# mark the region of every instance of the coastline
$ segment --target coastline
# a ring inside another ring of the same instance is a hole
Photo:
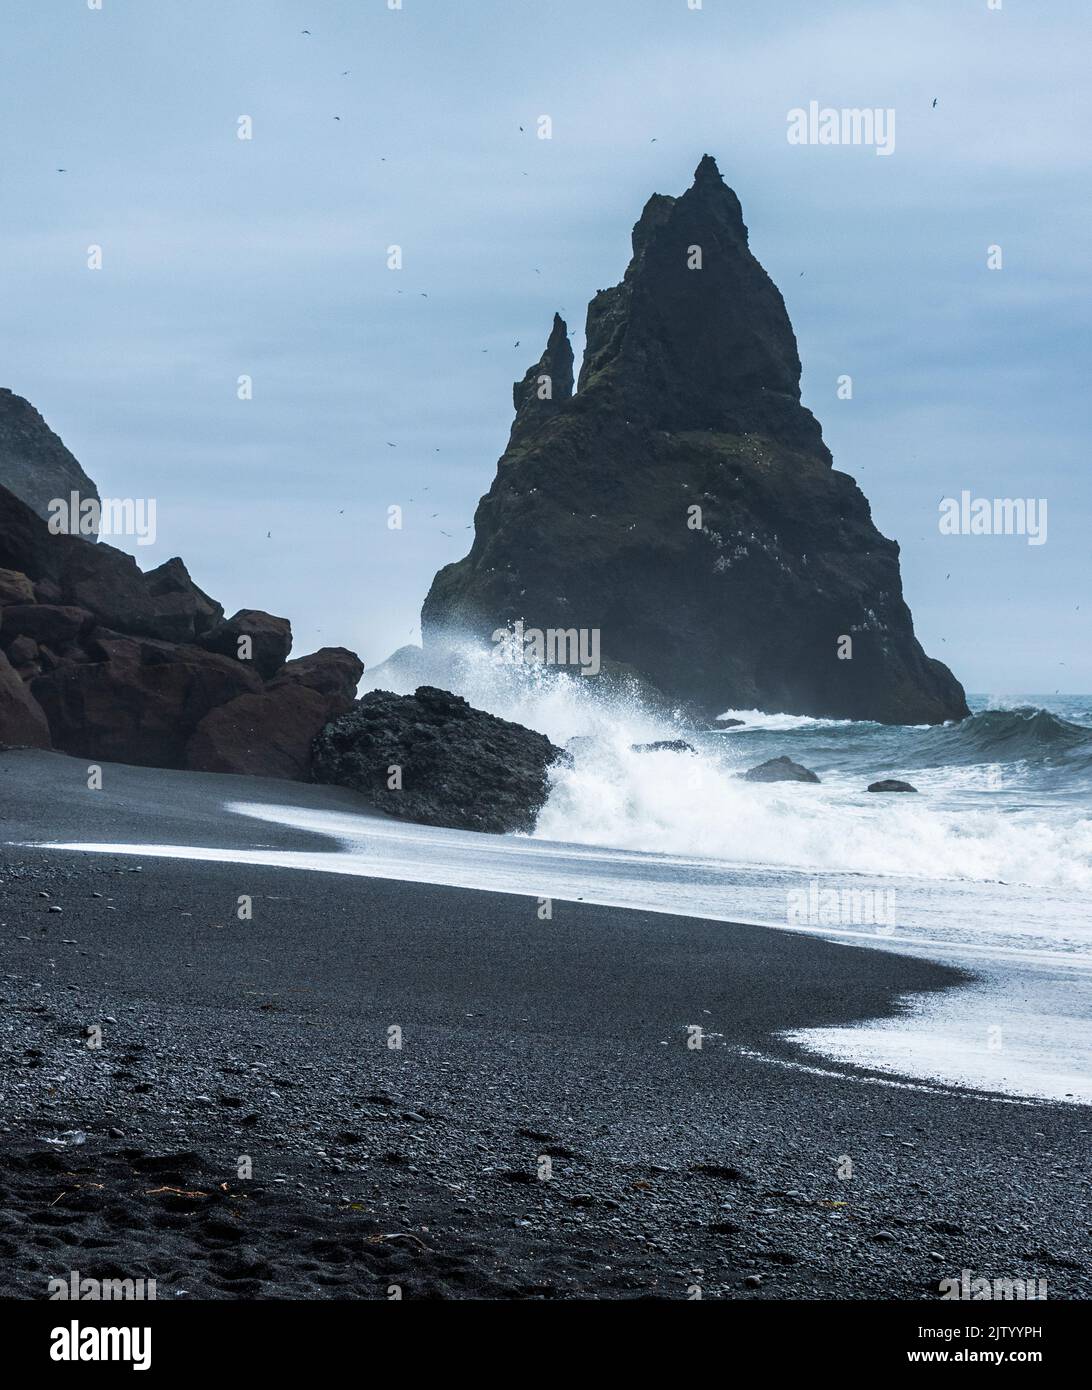
[[[1092,1275],[1076,1246],[1088,1199],[1081,1185],[1088,1126],[1081,1108],[1022,1103],[941,1088],[907,1088],[825,1068],[771,1035],[892,1015],[908,993],[946,989],[965,977],[932,962],[783,931],[556,900],[548,922],[526,896],[243,865],[82,854],[7,845],[2,850],[4,1013],[5,1295],[44,1299],[48,1278],[71,1270],[157,1278],[160,1298],[386,1298],[393,1283],[408,1297],[602,1298],[629,1297],[803,1298],[924,1299],[965,1268],[990,1277],[1047,1278],[1051,1298],[1089,1297]],[[0,756],[4,840],[100,838],[218,844],[256,830],[226,813],[210,824],[209,789],[225,801],[239,794],[360,810],[351,794],[291,784],[110,766],[105,791],[88,795],[85,763],[51,755]],[[299,850],[322,838],[263,823],[261,841]],[[102,1048],[87,1048],[86,1027],[102,1027]],[[252,899],[252,920],[237,920],[239,895]],[[704,1030],[701,1049],[686,1046],[693,1025]],[[251,1159],[253,1177],[238,1177],[239,1157]],[[168,776],[170,802],[153,805]]]

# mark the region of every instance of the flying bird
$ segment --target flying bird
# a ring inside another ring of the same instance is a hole
[[[932,102],[932,108],[936,108],[938,103],[938,99],[934,98]]]
[[[67,172],[67,170],[63,168],[59,168],[55,171],[61,174],[63,174]]]

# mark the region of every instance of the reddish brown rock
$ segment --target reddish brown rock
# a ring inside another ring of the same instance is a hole
[[[62,552],[62,566],[59,580],[65,603],[88,609],[105,625],[115,629],[150,636],[157,636],[155,603],[145,587],[144,577],[133,557],[104,543],[93,544],[75,537],[59,536],[54,538]]]
[[[343,647],[325,647],[283,665],[270,682],[270,689],[286,683],[295,683],[346,702],[346,709],[356,697],[356,691],[365,667],[355,653]]]
[[[193,646],[179,646],[106,632],[93,634],[89,642],[90,661],[78,664],[66,663],[32,681],[31,691],[45,712],[56,748],[78,756],[161,767],[185,767],[185,747],[195,728],[211,709],[259,688],[258,678],[242,664]]]
[[[194,583],[181,559],[174,557],[144,575],[145,586],[154,603],[159,631],[157,635],[172,640],[189,641],[206,633],[224,618],[224,608],[205,593]],[[173,621],[185,635],[171,638],[165,629]]]
[[[79,607],[38,603],[27,605],[9,605],[0,611],[0,643],[6,645],[17,636],[26,636],[36,642],[57,645],[70,642],[95,625],[94,617],[88,610]]]
[[[311,741],[332,717],[329,698],[301,685],[286,684],[275,690],[240,697],[211,711],[199,724],[187,748],[187,766],[194,770],[306,780],[309,776]]]
[[[197,770],[308,780],[310,774],[311,748],[314,738],[330,721],[351,709],[364,666],[353,653],[343,648],[325,648],[285,665],[262,693],[244,695],[211,711],[197,728],[187,748],[187,767]]]
[[[259,610],[244,609],[225,620],[220,621],[199,639],[201,647],[249,665],[264,678],[273,677],[286,662],[292,643],[291,627],[288,620]],[[241,658],[242,638],[250,638],[250,658]]]
[[[44,712],[4,654],[0,651],[0,747],[26,747],[47,748],[51,746],[49,727]]]

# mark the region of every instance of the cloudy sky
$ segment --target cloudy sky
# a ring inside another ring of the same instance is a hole
[[[2,343],[0,382],[32,400],[108,496],[157,498],[158,544],[134,550],[145,568],[180,553],[196,579],[228,607],[257,606],[292,618],[298,654],[319,644],[348,644],[371,665],[416,635],[420,604],[436,568],[466,552],[475,502],[489,485],[511,421],[511,383],[537,358],[556,308],[570,321],[579,355],[587,299],[623,274],[632,226],[650,192],[681,193],[703,151],[713,153],[742,202],[753,249],[783,291],[805,363],[803,389],[840,467],[861,482],[881,530],[901,542],[905,592],[927,651],[949,662],[970,690],[991,694],[1092,690],[1092,472],[1090,460],[1088,0],[1002,0],[824,0],[530,0],[314,0],[40,0],[5,0],[0,95]],[[940,536],[937,502],[965,488],[976,496],[1047,498],[1049,538]],[[787,112],[810,103],[895,109],[895,150],[788,144]],[[405,506],[405,530],[387,530],[386,508]],[[404,270],[387,269],[387,246],[403,246]],[[853,400],[836,398],[840,374],[853,376]],[[1002,247],[1003,270],[987,270],[988,246]],[[240,375],[253,377],[253,400],[236,398]],[[87,269],[89,245],[102,246],[103,269]],[[539,116],[552,118],[552,140],[536,138]],[[253,139],[237,139],[239,117],[251,117]]]

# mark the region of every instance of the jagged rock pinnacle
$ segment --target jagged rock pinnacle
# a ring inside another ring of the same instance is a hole
[[[512,438],[540,425],[545,420],[555,413],[572,398],[574,379],[574,359],[566,324],[556,312],[545,350],[537,363],[528,369],[523,378],[513,386],[513,400],[516,416],[512,429]]]
[[[964,691],[947,668],[921,651],[902,593],[897,545],[875,530],[867,501],[850,477],[834,470],[817,421],[801,402],[798,346],[782,296],[750,250],[740,202],[707,154],[682,196],[652,195],[633,231],[633,256],[621,282],[591,300],[578,392],[571,396],[571,348],[559,318],[542,358],[515,387],[516,421],[494,485],[478,506],[471,554],[437,573],[421,614],[425,643],[453,628],[482,638],[522,618],[528,628],[599,631],[605,664],[637,674],[665,696],[711,715],[735,707],[889,722],[938,722],[967,714]],[[552,398],[542,402],[532,388],[542,374],[552,377]]]

